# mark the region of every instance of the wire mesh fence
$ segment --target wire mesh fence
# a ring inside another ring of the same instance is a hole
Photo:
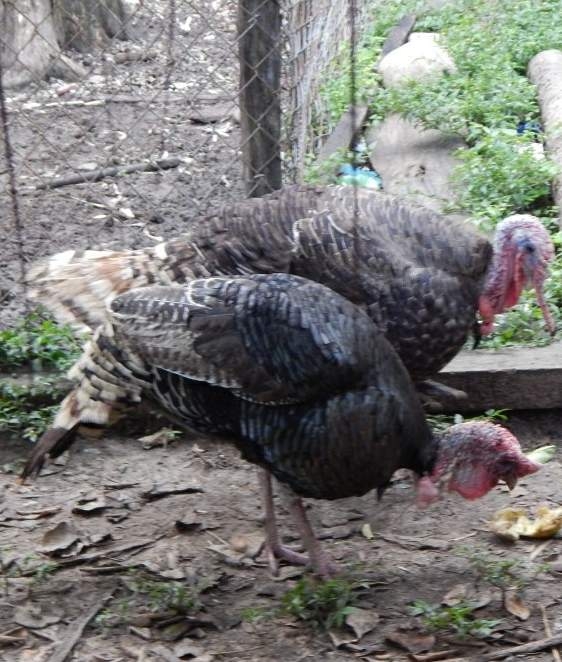
[[[20,310],[22,271],[20,262],[69,248],[134,248],[188,229],[191,220],[221,204],[248,195],[259,195],[302,177],[306,154],[318,147],[320,137],[313,134],[311,119],[324,113],[318,92],[323,76],[350,33],[350,0],[213,0],[203,3],[183,0],[6,0],[0,6],[0,58],[4,117],[1,142],[0,189],[1,221],[0,304],[4,309],[2,323],[8,323],[10,309]],[[14,197],[20,213],[21,235],[15,229]],[[358,16],[367,3],[356,0]],[[10,177],[16,189],[11,193]]]

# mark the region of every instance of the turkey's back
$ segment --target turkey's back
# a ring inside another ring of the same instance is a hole
[[[281,274],[191,281],[188,287],[144,288],[120,296],[111,304],[118,316],[115,321],[115,341],[150,368],[150,396],[187,427],[203,433],[225,437],[233,441],[247,460],[265,467],[302,496],[332,499],[362,494],[375,488],[384,488],[397,468],[407,467],[421,474],[432,470],[436,447],[411,381],[398,356],[370,319],[353,304],[325,287],[291,275]],[[259,375],[264,384],[262,390],[251,374]]]
[[[488,240],[467,223],[448,219],[432,211],[408,203],[383,193],[344,186],[320,187],[290,186],[263,198],[226,206],[216,215],[196,224],[187,236],[167,244],[169,278],[180,281],[190,277],[220,274],[285,271],[305,277],[325,285],[364,308],[393,345],[410,373],[416,380],[435,375],[462,347],[475,322],[478,299],[492,255],[492,248]],[[185,251],[198,251],[201,260],[186,260]],[[197,264],[194,271],[184,272],[188,264]]]

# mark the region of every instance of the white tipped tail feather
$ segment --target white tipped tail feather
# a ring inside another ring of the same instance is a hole
[[[108,319],[106,307],[115,296],[131,288],[144,286],[152,283],[165,281],[165,273],[161,268],[160,256],[166,253],[164,245],[160,245],[157,250],[150,248],[134,251],[66,251],[55,255],[33,266],[29,272],[29,296],[48,308],[59,322],[68,323],[80,330],[93,330]]]

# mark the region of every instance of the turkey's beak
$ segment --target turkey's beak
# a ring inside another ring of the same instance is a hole
[[[518,481],[518,477],[514,474],[510,474],[508,475],[503,477],[503,479],[509,490],[512,491],[516,486]]]

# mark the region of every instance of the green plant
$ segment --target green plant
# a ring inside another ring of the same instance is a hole
[[[60,371],[67,370],[80,354],[82,344],[70,327],[59,325],[47,316],[42,311],[38,310],[26,316],[14,327],[0,331],[0,366],[4,368],[13,368],[24,366],[37,368],[44,367],[50,367]]]
[[[275,612],[264,607],[246,607],[240,612],[240,616],[243,621],[250,623],[257,623],[262,621],[267,620],[273,617]]]
[[[504,559],[495,557],[482,551],[460,546],[458,554],[466,558],[475,572],[478,581],[488,583],[504,592],[509,589],[521,589],[530,584],[536,576],[545,570],[549,566],[544,564],[527,563],[517,559]]]
[[[55,383],[50,380],[39,380],[28,386],[19,386],[0,382],[0,431],[12,433],[21,433],[24,438],[34,441],[48,428],[59,405],[48,405],[37,407],[37,398],[44,397],[51,399],[60,397],[65,392],[55,387]]]
[[[315,628],[325,630],[335,627],[342,627],[347,616],[352,612],[360,590],[368,587],[365,583],[357,582],[343,578],[339,578],[323,581],[305,577],[298,582],[282,596],[282,611],[310,624]]]
[[[420,600],[414,602],[410,607],[410,614],[421,617],[424,626],[432,630],[452,630],[459,638],[474,637],[484,637],[489,636],[500,622],[499,620],[479,619],[473,617],[474,607],[466,603],[462,603],[448,607],[429,603]]]
[[[178,581],[165,581],[153,579],[133,569],[124,581],[125,585],[134,596],[146,598],[146,605],[150,611],[158,612],[168,610],[172,610],[182,614],[198,610],[200,606],[198,596],[203,587],[188,586]]]

